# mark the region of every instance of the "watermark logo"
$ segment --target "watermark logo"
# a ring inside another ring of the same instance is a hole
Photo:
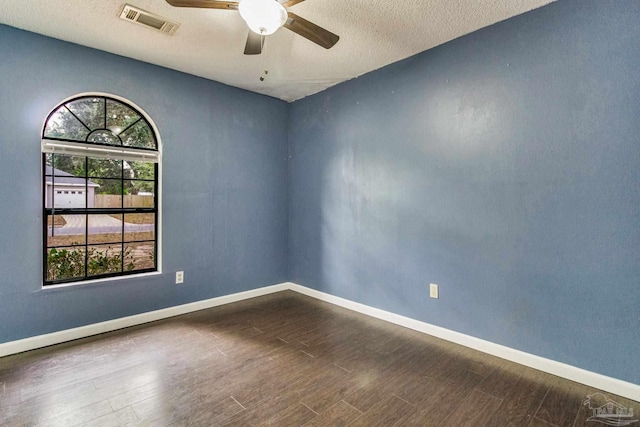
[[[639,420],[634,417],[634,410],[630,407],[628,408],[610,399],[601,393],[594,393],[587,396],[587,399],[582,403],[585,405],[592,411],[592,415],[586,420],[597,422],[611,426],[626,426],[637,422]]]

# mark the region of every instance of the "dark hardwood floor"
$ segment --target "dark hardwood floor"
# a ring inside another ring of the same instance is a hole
[[[597,390],[321,302],[292,292],[283,292],[0,359],[0,426],[125,426],[187,426],[433,426],[596,426],[601,424],[586,421],[592,412],[582,402]],[[606,393],[614,401],[640,412],[640,403]]]

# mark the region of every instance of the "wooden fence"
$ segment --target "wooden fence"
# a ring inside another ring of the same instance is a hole
[[[154,207],[154,197],[146,195],[124,195],[124,207]],[[96,208],[117,208],[121,207],[121,196],[115,195],[96,194],[94,206]]]

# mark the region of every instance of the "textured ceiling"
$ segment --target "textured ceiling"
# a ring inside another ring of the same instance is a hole
[[[307,0],[291,7],[290,11],[340,36],[339,42],[329,51],[284,28],[267,37],[262,55],[250,56],[243,55],[248,29],[236,10],[174,8],[162,0],[130,0],[125,3],[182,23],[173,37],[117,18],[125,0],[0,0],[0,23],[181,71],[284,100],[291,101],[316,93],[336,84],[382,67],[494,23],[547,4],[553,0],[406,0],[402,2],[375,0]],[[264,69],[270,70],[264,81],[258,80]]]

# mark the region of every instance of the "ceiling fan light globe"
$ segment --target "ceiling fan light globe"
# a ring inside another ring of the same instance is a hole
[[[286,22],[287,16],[286,9],[280,3],[275,0],[241,0],[238,7],[239,13],[253,32],[263,35],[268,35],[272,34]]]

